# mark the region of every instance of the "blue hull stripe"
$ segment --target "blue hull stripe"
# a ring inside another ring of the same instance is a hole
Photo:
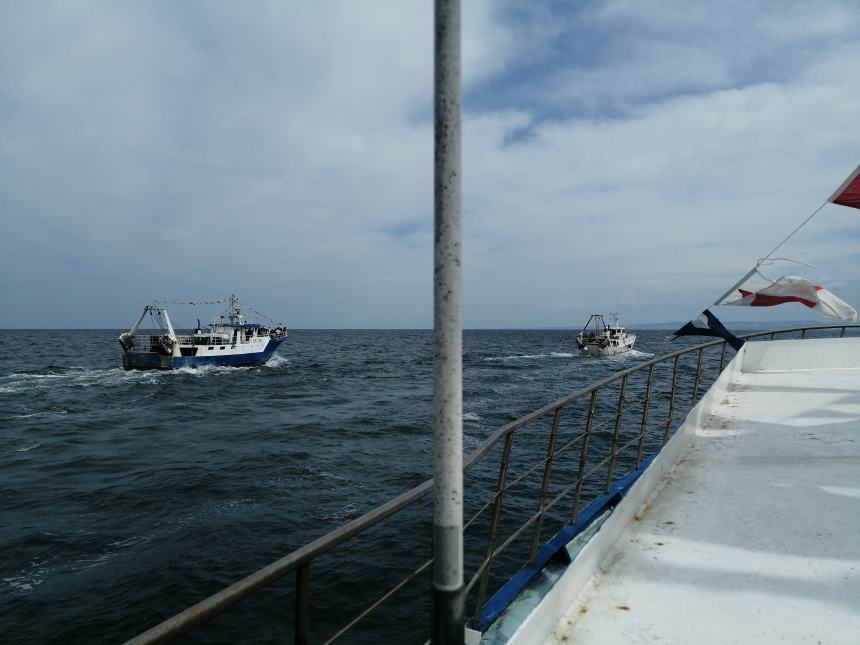
[[[132,352],[123,354],[123,365],[126,370],[139,369],[143,370],[152,369],[170,370],[185,367],[220,366],[242,366],[259,365],[266,362],[285,339],[271,339],[264,350],[256,353],[238,354],[218,356],[164,356],[159,354],[147,352]]]

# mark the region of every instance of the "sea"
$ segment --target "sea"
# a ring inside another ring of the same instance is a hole
[[[0,643],[118,644],[429,478],[432,474],[432,330],[295,330],[265,366],[241,368],[218,367],[141,372],[123,370],[117,330],[1,330],[0,343]],[[464,332],[464,451],[471,452],[501,426],[586,385],[652,358],[702,341],[693,337],[669,341],[669,331],[639,331],[635,351],[604,359],[581,356],[575,347],[575,330],[545,330],[468,330]],[[382,579],[395,570],[409,571],[428,556],[432,511],[426,502],[411,511],[412,520],[342,546],[311,568],[311,642],[321,642],[359,610],[369,592],[383,592]],[[288,577],[179,640],[191,643],[292,643],[293,581]],[[342,637],[346,643],[424,643],[429,635],[429,581],[421,575],[413,591],[361,631]],[[365,555],[369,540],[383,546]]]

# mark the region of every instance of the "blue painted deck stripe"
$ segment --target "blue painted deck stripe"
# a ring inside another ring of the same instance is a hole
[[[648,467],[659,452],[646,458],[639,468],[628,473],[611,487],[608,492],[598,497],[579,512],[574,522],[564,527],[537,552],[533,561],[525,565],[513,576],[487,601],[482,609],[478,627],[481,632],[485,632],[498,617],[519,595],[524,589],[543,569],[551,559],[560,559],[566,563],[571,561],[564,546],[590,526],[593,521],[609,508],[614,508],[627,493],[638,478]]]

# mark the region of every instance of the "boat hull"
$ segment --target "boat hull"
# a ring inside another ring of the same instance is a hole
[[[584,354],[594,356],[602,357],[611,356],[628,352],[633,349],[635,341],[635,335],[626,342],[623,342],[617,345],[612,344],[605,346],[595,343],[583,343],[581,349]]]
[[[123,367],[127,370],[166,370],[212,366],[231,366],[235,367],[260,365],[269,360],[277,348],[284,342],[285,338],[270,339],[262,351],[250,353],[234,353],[223,355],[189,356],[177,356],[163,355],[153,352],[126,352],[123,356]]]

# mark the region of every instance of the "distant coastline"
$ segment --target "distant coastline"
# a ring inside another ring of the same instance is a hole
[[[817,320],[790,321],[722,321],[727,328],[738,330],[747,330],[751,331],[811,326],[825,326],[829,324],[838,324],[837,321],[830,322],[818,318]],[[500,327],[465,327],[463,331],[544,331],[548,330],[567,331],[580,331],[580,326],[562,326]],[[92,328],[78,327],[12,328],[0,327],[0,331],[20,331],[24,332],[41,331],[101,331],[119,333],[128,329],[124,327]],[[290,332],[314,331],[432,331],[432,328],[384,328],[354,327],[332,328],[309,328],[292,328]],[[678,321],[676,322],[636,323],[625,325],[632,330],[660,330],[675,331],[690,321]],[[180,331],[189,331],[192,329],[176,328]]]
[[[727,328],[738,330],[763,330],[787,328],[815,325],[827,326],[828,322],[820,319],[816,320],[792,321],[721,321]],[[630,329],[649,330],[669,330],[673,331],[678,329],[689,321],[671,322],[639,324],[631,324]]]

